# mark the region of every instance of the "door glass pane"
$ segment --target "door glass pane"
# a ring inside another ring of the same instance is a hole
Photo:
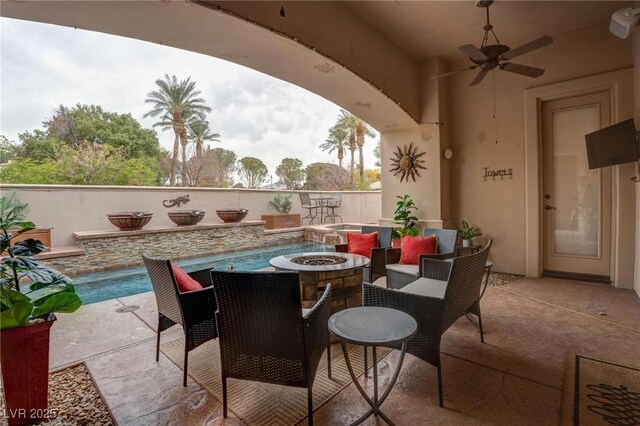
[[[553,161],[553,197],[550,204],[556,208],[553,212],[552,228],[553,232],[553,254],[570,255],[597,257],[599,253],[600,191],[600,174],[598,170],[589,170],[587,160],[584,135],[599,129],[600,116],[598,105],[591,105],[578,108],[554,111],[552,115]]]

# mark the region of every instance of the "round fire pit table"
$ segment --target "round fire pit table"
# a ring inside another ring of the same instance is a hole
[[[319,298],[320,293],[325,289],[328,283],[332,284],[331,305],[331,312],[334,313],[343,309],[362,306],[362,294],[363,268],[370,263],[370,259],[364,256],[347,253],[325,252],[309,252],[307,253],[295,253],[272,258],[269,264],[279,271],[294,271],[299,272],[300,278],[303,308],[312,308]]]

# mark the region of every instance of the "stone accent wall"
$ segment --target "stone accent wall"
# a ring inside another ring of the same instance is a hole
[[[154,257],[177,259],[181,258],[198,257],[228,252],[279,245],[304,241],[304,229],[285,232],[264,232],[264,224],[260,222],[234,224],[233,226],[224,225],[214,226],[195,226],[182,229],[170,228],[151,230],[125,232],[117,231],[92,235],[76,235],[76,244],[83,250],[85,254],[44,260],[44,263],[67,274],[76,274],[136,266],[142,264],[142,253]]]

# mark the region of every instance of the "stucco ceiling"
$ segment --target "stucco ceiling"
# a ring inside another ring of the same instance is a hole
[[[476,6],[474,1],[347,1],[347,5],[358,15],[377,29],[415,60],[421,60],[435,56],[441,56],[453,60],[462,59],[462,54],[457,51],[457,47],[464,44],[480,45],[484,33],[483,29],[486,19],[485,10]],[[631,1],[502,1],[498,0],[490,8],[491,20],[496,34],[502,43],[514,48],[545,34],[551,36],[609,20],[613,11],[631,5]]]

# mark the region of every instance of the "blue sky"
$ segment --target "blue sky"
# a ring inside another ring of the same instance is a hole
[[[208,56],[146,42],[89,31],[0,17],[0,133],[15,141],[19,133],[41,127],[42,123],[60,103],[71,107],[77,103],[102,105],[107,111],[130,114],[146,127],[152,128],[154,118],[142,118],[150,106],[144,103],[147,92],[155,89],[154,81],[167,73],[181,79],[191,76],[212,110],[208,117],[213,131],[221,134],[222,141],[211,146],[234,150],[239,157],[254,156],[263,160],[275,178],[275,168],[284,157],[297,157],[306,165],[316,161],[338,162],[335,153],[330,155],[317,148],[325,139],[339,112],[338,106],[304,89],[248,68]],[[373,168],[375,140],[369,139],[365,145],[365,167]],[[157,130],[161,146],[171,150],[173,142],[173,132]]]

